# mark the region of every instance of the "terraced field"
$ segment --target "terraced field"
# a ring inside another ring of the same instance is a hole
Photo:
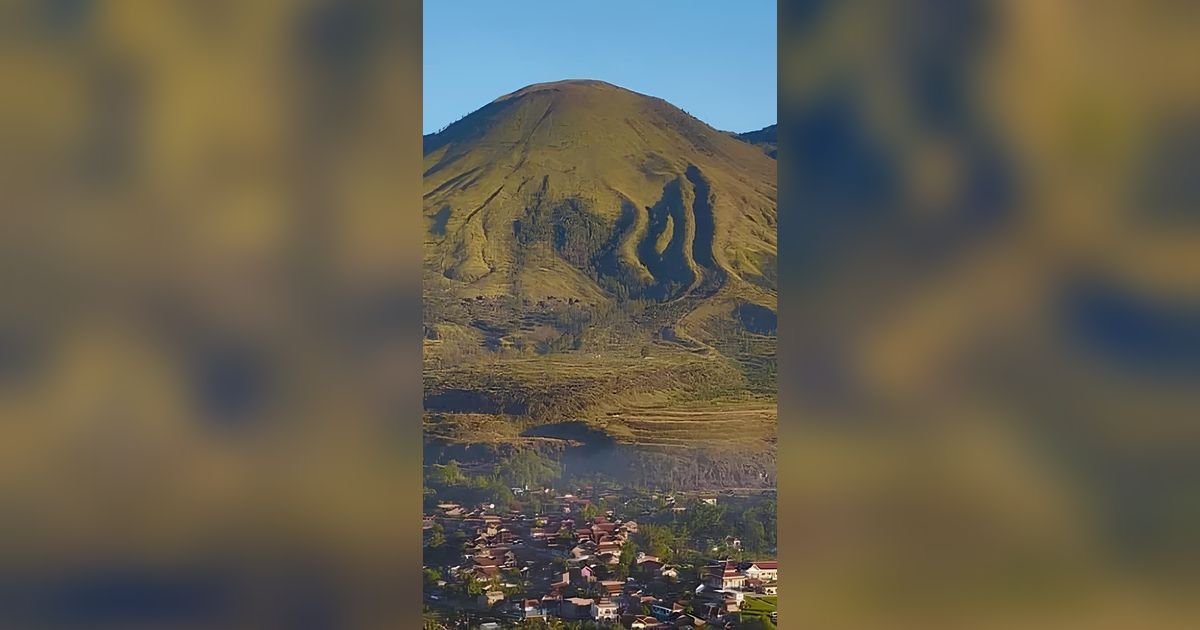
[[[768,405],[751,403],[722,405],[710,403],[704,407],[686,408],[640,407],[628,407],[616,412],[611,412],[605,422],[605,430],[620,442],[635,444],[646,447],[685,448],[701,446],[718,449],[759,451],[774,445],[776,440],[777,409],[773,403]]]

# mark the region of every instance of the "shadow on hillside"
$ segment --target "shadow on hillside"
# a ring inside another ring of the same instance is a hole
[[[608,451],[616,446],[616,441],[604,431],[590,427],[582,421],[569,421],[528,428],[520,434],[524,437],[536,437],[556,439],[578,443],[580,449],[586,452]]]

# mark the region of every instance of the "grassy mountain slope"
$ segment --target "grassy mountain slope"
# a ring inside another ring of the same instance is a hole
[[[596,81],[564,81],[530,86],[499,98],[425,140],[424,216],[427,227],[424,254],[427,410],[441,414],[494,414],[537,423],[583,418],[611,427],[612,433],[637,444],[639,432],[621,429],[615,410],[633,405],[665,408],[685,404],[773,399],[776,290],[776,163],[757,147],[715,129],[662,100]]]

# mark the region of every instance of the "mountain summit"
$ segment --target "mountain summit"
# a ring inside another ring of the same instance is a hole
[[[776,191],[775,163],[758,148],[713,128],[663,100],[598,81],[574,80],[531,85],[499,98],[425,140],[424,209],[429,232],[425,268],[439,289],[463,295],[512,295],[539,299],[552,296],[594,301],[634,298],[667,301],[700,291],[710,295],[727,286],[757,302],[774,302]]]

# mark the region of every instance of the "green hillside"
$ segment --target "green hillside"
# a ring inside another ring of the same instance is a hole
[[[564,81],[530,86],[499,98],[425,140],[424,207],[426,234],[424,253],[426,405],[444,414],[501,414],[541,422],[580,418],[598,421],[622,407],[774,400],[776,277],[776,163],[757,147],[711,127],[662,100],[596,81]]]

